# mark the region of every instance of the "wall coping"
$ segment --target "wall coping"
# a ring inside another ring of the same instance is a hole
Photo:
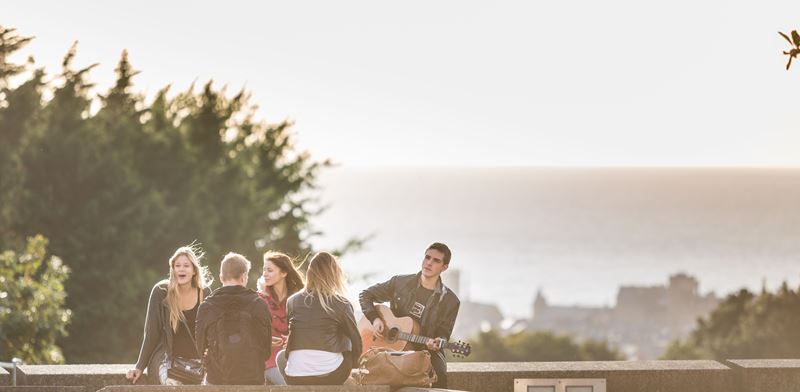
[[[731,360],[727,360],[727,362],[736,367],[744,369],[779,369],[800,368],[800,359],[735,359]]]
[[[678,371],[682,370],[687,371],[729,370],[730,368],[716,361],[710,360],[650,360],[646,361],[594,361],[572,362],[497,362],[475,363],[464,362],[448,364],[448,373],[497,372],[507,373],[512,372],[568,372],[627,371]]]
[[[72,365],[23,365],[18,368],[27,376],[36,375],[55,375],[78,374],[111,375],[126,374],[128,370],[134,368],[135,365],[119,364],[74,364]]]

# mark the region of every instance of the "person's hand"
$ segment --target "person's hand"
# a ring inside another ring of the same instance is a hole
[[[428,350],[433,351],[439,351],[442,340],[441,338],[437,338],[435,339],[428,339],[426,343]]]
[[[126,379],[130,380],[132,384],[135,384],[142,374],[142,371],[139,369],[132,369],[128,371],[126,375]]]
[[[284,339],[281,337],[272,336],[271,341],[272,345],[275,346],[279,346],[283,345]]]
[[[376,318],[373,322],[372,324],[373,330],[373,340],[380,339],[378,338],[383,339],[383,334],[385,327],[384,323],[380,318]]]

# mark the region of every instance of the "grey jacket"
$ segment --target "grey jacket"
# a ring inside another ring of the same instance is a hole
[[[138,359],[135,368],[141,370],[148,369],[148,378],[151,383],[158,384],[158,370],[166,352],[167,358],[171,358],[172,352],[173,331],[169,322],[169,310],[166,301],[168,281],[161,281],[152,288],[148,304],[144,328],[144,335]],[[207,297],[211,292],[210,288],[205,288],[202,297]]]

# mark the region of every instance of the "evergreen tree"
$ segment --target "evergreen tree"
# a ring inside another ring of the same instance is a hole
[[[308,154],[294,149],[288,122],[272,124],[256,119],[257,110],[244,90],[232,95],[208,82],[197,92],[194,86],[172,95],[166,86],[149,103],[133,89],[137,73],[124,51],[116,68],[116,83],[107,92],[93,94],[89,74],[95,65],[75,68],[76,46],[71,47],[65,58],[62,71],[54,81],[45,84],[45,71],[3,65],[6,75],[24,76],[24,69],[33,71],[17,88],[5,87],[0,102],[0,137],[7,152],[0,159],[0,191],[0,232],[5,243],[40,232],[50,239],[51,250],[64,258],[73,272],[66,284],[67,306],[74,311],[68,335],[59,341],[68,362],[132,362],[138,352],[149,291],[156,281],[168,275],[168,258],[177,247],[195,241],[201,243],[208,257],[205,261],[215,276],[222,256],[229,251],[241,252],[254,262],[253,276],[259,273],[261,252],[274,248],[302,258],[311,251],[309,241],[317,233],[308,219],[316,213],[313,192],[318,172],[330,163],[312,160]],[[6,32],[5,59],[28,41]]]

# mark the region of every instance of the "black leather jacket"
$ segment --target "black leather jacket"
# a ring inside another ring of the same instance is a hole
[[[332,312],[326,312],[322,307],[317,297],[302,291],[291,296],[287,301],[287,314],[289,325],[289,336],[287,346],[287,353],[293,350],[306,349],[320,350],[336,353],[351,351],[353,360],[352,368],[358,368],[358,359],[362,351],[362,341],[356,325],[353,307],[346,299],[342,301],[335,299],[331,301]]]
[[[420,287],[420,279],[421,273],[405,275],[396,275],[387,281],[373,285],[361,292],[359,296],[360,305],[365,316],[372,322],[378,315],[374,307],[375,303],[389,302],[391,309],[395,316],[400,317],[408,316],[415,299],[416,290]],[[449,341],[456,319],[460,304],[458,297],[448,288],[442,282],[440,277],[433,295],[429,298],[426,310],[420,323],[421,329],[420,335],[432,338],[441,338]]]

